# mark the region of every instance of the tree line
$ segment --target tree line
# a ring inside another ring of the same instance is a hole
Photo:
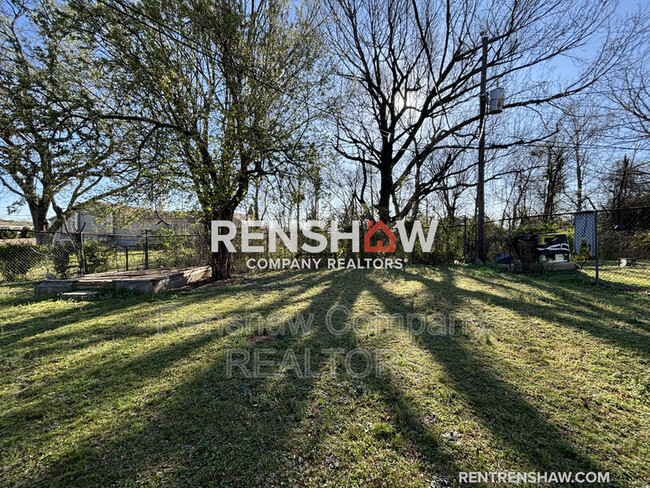
[[[101,200],[128,203],[197,209],[207,233],[212,220],[232,220],[236,211],[254,218],[290,222],[335,216],[340,220],[363,218],[390,222],[424,216],[452,219],[475,211],[481,37],[488,36],[487,87],[505,87],[507,95],[503,114],[487,117],[488,163],[486,177],[488,215],[514,218],[528,214],[650,203],[650,180],[644,151],[650,138],[650,95],[648,87],[648,11],[641,9],[622,17],[611,0],[387,0],[3,0],[0,12],[0,183],[14,198],[9,210],[28,207],[35,231],[58,230],[74,212]],[[228,277],[231,269],[231,254],[223,247],[211,257],[215,279]]]

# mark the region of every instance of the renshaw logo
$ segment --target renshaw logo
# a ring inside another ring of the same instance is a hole
[[[338,222],[334,220],[329,226],[325,221],[309,220],[299,229],[295,226],[291,228],[288,235],[279,225],[272,224],[267,228],[262,221],[241,221],[241,253],[260,253],[265,251],[264,241],[266,240],[269,252],[276,252],[278,240],[282,242],[290,252],[296,253],[298,249],[298,237],[301,232],[305,239],[318,242],[314,245],[305,242],[299,247],[307,253],[320,253],[326,250],[329,242],[329,251],[336,254],[340,240],[350,240],[352,252],[359,252],[361,221],[352,221],[352,232],[343,232],[339,229]],[[395,253],[397,236],[384,222],[367,221],[367,230],[363,237],[363,251],[367,253]],[[426,236],[419,220],[413,221],[410,234],[406,227],[404,220],[394,223],[397,234],[405,252],[411,254],[417,240],[423,252],[430,252],[437,228],[438,221],[433,219]],[[211,224],[211,246],[213,252],[217,252],[221,242],[229,252],[237,252],[233,241],[237,234],[238,228],[234,222],[214,220]],[[373,245],[371,238],[377,234],[381,237],[382,232],[388,239],[388,245],[380,237]],[[329,239],[324,235],[329,228]],[[321,233],[312,230],[321,229]]]

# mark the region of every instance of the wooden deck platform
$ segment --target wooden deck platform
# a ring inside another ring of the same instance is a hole
[[[133,290],[140,293],[157,293],[165,290],[177,288],[188,284],[208,279],[211,275],[210,265],[201,267],[166,269],[155,269],[134,271],[112,272],[93,274],[65,279],[54,279],[46,280],[37,284],[34,291],[35,295],[41,295],[59,293],[75,290],[85,290],[106,287],[113,287],[117,289],[124,289]]]

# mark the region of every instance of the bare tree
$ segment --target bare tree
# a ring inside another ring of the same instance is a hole
[[[589,151],[585,144],[595,141],[600,128],[596,124],[598,115],[594,113],[588,113],[580,106],[574,105],[569,108],[566,114],[565,121],[565,129],[568,133],[568,141],[570,148],[575,180],[575,193],[567,192],[567,197],[573,202],[576,211],[582,211],[587,196],[585,191],[585,187],[588,177],[588,167],[590,162],[589,155]]]
[[[600,146],[607,137],[613,136],[613,125],[609,112],[591,103],[591,98],[579,97],[560,107],[561,113],[556,120],[557,133],[555,141],[566,149],[566,176],[565,194],[575,211],[582,211],[587,203],[594,207],[594,203],[589,196],[603,164],[606,153]],[[597,152],[600,164],[595,164],[594,156]]]
[[[577,93],[598,80],[621,56],[623,43],[607,36],[615,2],[609,0],[589,1],[495,0],[486,2],[475,0],[326,0],[331,14],[327,27],[332,40],[332,52],[338,60],[344,105],[338,121],[338,152],[349,160],[376,169],[380,180],[378,201],[375,206],[381,220],[388,221],[405,217],[423,196],[455,185],[449,174],[468,170],[475,165],[468,160],[463,168],[453,169],[459,155],[476,141],[479,117],[477,108],[479,87],[481,31],[489,37],[490,51],[487,62],[489,86],[506,85],[514,99],[505,108],[532,107]],[[604,31],[606,40],[598,54],[585,65],[579,76],[560,87],[540,82],[537,75],[558,56],[571,54],[588,40]],[[404,195],[400,205],[395,207],[400,192]],[[445,157],[431,157],[445,149]]]
[[[640,25],[641,34],[636,38],[634,55],[625,61],[619,68],[608,77],[607,87],[609,98],[613,101],[621,122],[622,128],[627,134],[627,139],[647,143],[650,139],[650,69],[647,64],[650,56],[650,8],[646,8],[631,18]]]
[[[534,152],[534,157],[538,158],[543,164],[543,173],[536,183],[538,187],[538,195],[542,205],[542,211],[545,221],[557,211],[560,197],[565,189],[566,181],[567,149],[561,145],[557,145],[557,137],[553,141],[548,142]]]
[[[649,173],[643,170],[648,168],[648,161],[637,161],[625,155],[621,160],[617,161],[604,179],[604,183],[608,199],[607,206],[612,209],[617,211],[626,207],[639,206],[644,206],[650,204],[650,180]]]
[[[631,133],[636,135],[639,139],[646,140],[650,140],[650,75],[638,69],[635,73],[626,73],[622,90],[618,94],[614,89],[613,94],[614,99],[618,102],[625,115],[625,126]]]
[[[530,212],[529,191],[527,190],[531,187],[532,171],[523,171],[514,173],[513,196],[514,197],[511,205],[512,211],[511,217],[514,221],[518,218],[527,216]]]
[[[453,172],[454,174],[449,177],[447,181],[447,185],[438,191],[436,193],[444,211],[444,217],[453,222],[457,215],[457,212],[463,196],[471,185],[470,181],[473,173],[469,171]],[[455,165],[456,168],[464,168],[467,164],[463,157],[459,157]]]

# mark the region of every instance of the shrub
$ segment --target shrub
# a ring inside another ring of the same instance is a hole
[[[113,250],[100,241],[93,239],[91,240],[85,240],[83,248],[84,250],[84,255],[86,263],[86,272],[91,273],[96,273],[108,271],[109,267],[109,260]]]
[[[21,238],[35,238],[36,234],[33,229],[31,229],[27,227],[23,227],[19,234],[20,239]]]
[[[12,230],[0,229],[0,239],[14,239],[19,237],[20,233],[20,232],[16,230]]]
[[[76,247],[72,242],[66,241],[68,242],[61,242],[54,245],[51,249],[51,256],[54,268],[56,274],[63,277],[67,277],[70,260],[70,256],[75,253]]]
[[[448,223],[443,221],[439,224],[434,241],[434,245],[430,253],[423,253],[418,243],[414,249],[414,253],[411,261],[426,264],[438,264],[451,263],[455,260],[463,261],[465,258],[464,254],[463,227]],[[425,232],[429,232],[427,228]]]
[[[0,274],[8,281],[12,281],[18,278],[24,278],[31,268],[43,260],[45,253],[43,247],[31,244],[8,244],[4,245],[0,245]]]
[[[642,231],[635,234],[632,240],[631,247],[632,245],[632,256],[640,258],[650,258],[650,230]]]
[[[159,251],[152,261],[153,266],[162,266],[171,268],[192,266],[196,264],[198,250],[194,237],[175,233],[173,230],[161,228],[151,235],[149,241],[150,250],[155,250]]]

